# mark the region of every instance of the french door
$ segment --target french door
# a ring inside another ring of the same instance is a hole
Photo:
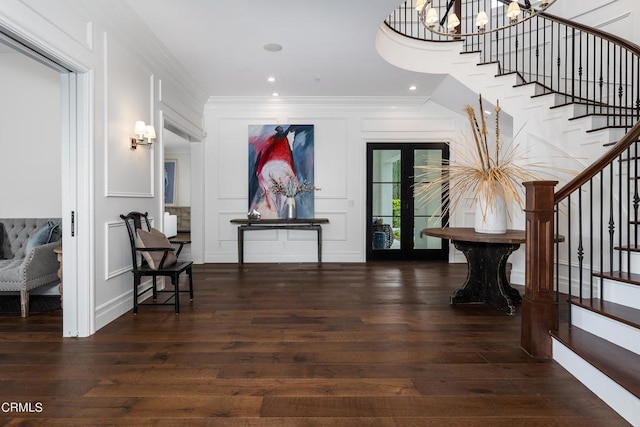
[[[440,227],[448,221],[441,213],[442,197],[427,203],[416,198],[414,194],[416,182],[420,181],[420,166],[447,161],[449,153],[447,144],[441,143],[402,144],[394,143],[369,143],[367,147],[367,260],[446,260],[448,256],[448,247],[442,239],[420,235],[422,229],[430,227]]]

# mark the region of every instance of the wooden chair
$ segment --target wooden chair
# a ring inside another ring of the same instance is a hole
[[[175,315],[179,314],[180,293],[189,292],[191,302],[193,300],[192,261],[182,262],[178,261],[172,265],[164,266],[168,253],[174,251],[177,259],[185,244],[192,243],[188,241],[170,241],[170,243],[179,245],[178,251],[173,247],[138,247],[136,238],[138,230],[151,231],[151,225],[147,213],[131,212],[126,215],[120,215],[126,224],[130,242],[134,280],[133,287],[134,302],[133,313],[137,315],[138,305],[175,305]],[[153,270],[144,257],[138,257],[138,253],[147,252],[159,252],[163,253],[162,258],[157,268]],[[157,290],[157,280],[158,276],[171,278],[172,290]],[[189,277],[189,290],[180,291],[179,286],[179,276],[185,271]],[[141,279],[146,276],[152,276],[152,288],[139,290]],[[154,303],[138,304],[138,298],[151,290]],[[156,302],[158,294],[164,292],[173,294],[161,302]],[[137,262],[141,258],[141,263]]]

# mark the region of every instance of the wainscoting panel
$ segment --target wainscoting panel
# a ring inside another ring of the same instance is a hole
[[[105,263],[105,280],[109,280],[122,274],[132,270],[129,238],[127,233],[127,229],[123,221],[117,222],[110,222],[105,224],[105,252],[106,256]]]
[[[105,180],[107,197],[154,197],[154,180],[153,147],[142,146],[133,151],[130,147],[130,138],[134,136],[133,131],[136,120],[144,120],[147,124],[152,124],[152,112],[154,76],[140,64],[139,60],[133,57],[130,52],[117,41],[108,38],[105,33],[104,40],[104,63],[106,112],[105,141]]]

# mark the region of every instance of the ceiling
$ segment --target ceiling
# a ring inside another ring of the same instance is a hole
[[[408,96],[426,100],[445,76],[427,75],[399,69],[383,60],[378,54],[375,47],[376,32],[388,16],[403,0],[152,0],[126,0],[150,29],[209,96],[272,96],[273,91],[282,96]],[[266,44],[282,45],[282,51],[273,52],[263,49]],[[266,81],[271,76],[277,80],[273,83]],[[413,84],[418,88],[413,91],[408,90]]]

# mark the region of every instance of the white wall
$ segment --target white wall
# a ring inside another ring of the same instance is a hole
[[[551,14],[562,16],[572,20],[577,21],[636,43],[640,43],[640,14],[638,14],[638,4],[637,0],[594,0],[590,1],[578,0],[564,0],[556,3],[549,10]]]
[[[61,154],[62,150],[60,114],[60,76],[56,71],[22,54],[16,53],[0,53],[0,174],[0,217],[7,218],[36,217],[61,218]]]
[[[162,202],[159,189],[162,184],[162,150],[141,147],[130,151],[128,139],[133,135],[133,124],[138,119],[153,124],[160,131],[164,118],[187,134],[202,138],[202,113],[206,96],[181,67],[154,38],[125,2],[69,0],[61,1],[16,0],[3,3],[0,13],[0,27],[19,36],[82,75],[82,82],[88,81],[87,102],[78,106],[86,126],[77,130],[79,151],[88,153],[88,164],[78,164],[78,170],[88,169],[90,194],[79,194],[83,208],[91,217],[76,218],[80,224],[90,224],[89,233],[77,236],[89,249],[79,254],[78,264],[88,266],[90,278],[80,284],[84,296],[78,304],[95,306],[89,317],[81,319],[80,334],[88,335],[132,308],[132,284],[130,252],[125,228],[118,215],[134,210],[149,212],[156,220],[156,226],[161,226]],[[23,101],[18,106],[26,110],[34,108],[33,102]],[[70,146],[67,140],[62,146]]]
[[[236,226],[229,223],[232,218],[246,218],[248,207],[248,126],[258,124],[313,124],[315,128],[315,185],[323,189],[315,193],[315,212],[317,217],[327,217],[331,223],[323,227],[323,260],[329,262],[364,262],[366,257],[365,239],[366,209],[366,143],[371,142],[444,142],[456,137],[465,124],[462,117],[431,103],[407,99],[343,98],[267,99],[263,98],[241,99],[218,98],[212,97],[205,106],[205,128],[208,135],[203,162],[206,166],[203,180],[205,187],[205,262],[237,262],[237,239]],[[245,235],[245,262],[314,262],[316,258],[315,233],[286,231],[256,231]]]

